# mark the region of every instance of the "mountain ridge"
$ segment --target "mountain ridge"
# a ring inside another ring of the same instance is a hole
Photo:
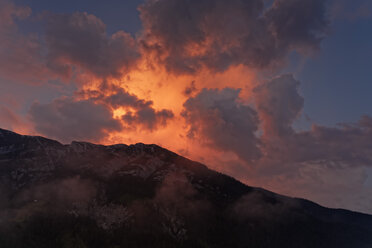
[[[39,247],[43,247],[44,243],[50,243],[55,247],[63,247],[64,237],[58,244],[53,237],[46,241],[30,231],[43,222],[47,215],[51,229],[56,228],[56,221],[69,231],[72,224],[54,219],[60,215],[79,226],[88,227],[106,237],[97,243],[110,243],[99,247],[109,247],[116,245],[130,247],[146,247],[145,244],[129,245],[138,242],[138,236],[148,235],[147,239],[156,244],[157,238],[151,235],[160,236],[162,245],[153,247],[194,247],[246,247],[251,244],[257,247],[310,247],[312,242],[318,247],[369,247],[372,243],[372,216],[347,210],[326,208],[305,199],[284,196],[259,188],[248,186],[229,176],[210,170],[207,166],[180,156],[175,153],[154,144],[148,145],[141,143],[130,145],[119,144],[106,146],[85,142],[73,142],[66,144],[39,136],[20,135],[11,131],[0,128],[0,188],[7,203],[0,205],[0,222],[21,227],[16,233],[16,241],[6,237],[10,231],[6,227],[0,234],[0,243],[11,244],[7,247],[29,247],[30,242],[36,242]],[[87,247],[95,247],[89,238],[78,232],[77,238],[75,232],[71,242],[82,242]],[[119,232],[128,233],[128,237],[121,239],[113,234]],[[18,236],[25,236],[23,244],[15,244]],[[299,237],[288,240],[282,236],[295,234]],[[156,219],[158,224],[151,223],[146,219]],[[198,230],[203,226],[210,230]],[[318,246],[323,243],[329,246]],[[141,220],[143,214],[146,220]]]

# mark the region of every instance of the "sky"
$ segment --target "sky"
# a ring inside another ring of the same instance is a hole
[[[372,49],[372,0],[366,0],[252,0],[137,0],[119,1],[77,0],[73,1],[21,0],[0,0],[0,126],[23,134],[40,135],[67,143],[76,140],[107,144],[120,143],[155,143],[189,158],[206,164],[211,168],[232,176],[247,184],[265,188],[281,194],[310,199],[328,207],[349,209],[372,214],[372,99],[370,95],[372,88],[370,72]]]

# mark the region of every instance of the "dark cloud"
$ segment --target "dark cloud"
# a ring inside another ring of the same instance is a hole
[[[269,159],[270,163],[279,164],[285,169],[286,165],[303,163],[322,164],[329,166],[372,166],[372,157],[370,154],[372,147],[372,122],[370,117],[364,116],[359,122],[351,124],[342,123],[334,127],[328,127],[314,124],[310,130],[297,132],[292,127],[293,123],[302,111],[304,104],[303,97],[298,93],[299,82],[294,79],[292,75],[283,75],[257,87],[254,91],[256,104],[258,113],[262,120],[262,125],[265,135],[261,139],[266,156],[264,160]]]
[[[3,56],[0,60],[1,76],[12,79],[29,81],[35,83],[59,78],[65,80],[71,79],[72,74],[86,73],[102,78],[120,76],[135,66],[141,56],[138,47],[140,42],[144,58],[150,53],[155,55],[156,61],[164,64],[169,71],[180,73],[193,73],[204,67],[217,71],[223,71],[233,65],[245,65],[256,68],[265,68],[282,63],[291,50],[305,51],[317,49],[328,28],[328,23],[324,1],[319,0],[311,1],[290,0],[286,1],[276,0],[272,6],[265,7],[263,0],[202,0],[198,1],[178,0],[149,0],[140,7],[141,16],[144,27],[143,35],[139,42],[126,32],[120,31],[112,35],[107,34],[105,25],[98,17],[82,12],[67,14],[44,14],[46,24],[45,41],[37,34],[25,34],[19,31],[15,20],[27,18],[31,12],[30,8],[17,6],[5,0],[1,0],[1,21],[0,50]]]
[[[324,37],[328,30],[329,21],[326,6],[327,1],[323,0],[276,0],[271,8],[264,14],[268,20],[269,29],[275,37],[280,47],[299,49],[318,49],[321,41]]]
[[[173,119],[174,115],[172,111],[165,109],[159,110],[159,111],[153,108],[153,102],[140,99],[136,96],[127,92],[122,89],[110,96],[105,98],[105,101],[115,107],[125,107],[130,109],[122,116],[122,120],[130,127],[140,127],[152,131],[161,126],[166,126],[169,120]]]
[[[151,131],[155,129],[160,126],[165,126],[167,125],[167,121],[173,118],[174,117],[173,113],[169,110],[165,110],[157,111],[154,109],[150,107],[146,107],[133,112],[129,111],[124,115],[122,116],[122,120],[130,126],[135,125],[142,126],[143,128]]]
[[[114,77],[120,76],[122,72],[131,68],[139,56],[137,52],[135,41],[130,34],[120,31],[110,36],[107,35],[105,24],[96,16],[85,13],[76,12],[72,14],[51,14],[47,16],[46,42],[48,50],[48,54],[49,66],[58,71],[69,74],[74,67],[81,69],[102,78],[110,76]]]
[[[278,187],[289,194],[300,196],[304,195],[318,197],[323,202],[327,204],[332,201],[325,200],[326,196],[336,192],[341,179],[336,179],[333,173],[342,176],[343,180],[347,180],[347,174],[353,173],[354,188],[343,187],[353,193],[358,186],[363,187],[365,178],[364,168],[372,167],[372,117],[365,116],[355,123],[343,123],[330,127],[315,124],[307,131],[297,131],[293,126],[296,119],[302,112],[304,104],[303,98],[299,93],[299,82],[291,75],[283,75],[262,84],[254,89],[252,94],[256,109],[243,104],[239,96],[239,89],[204,89],[197,95],[188,99],[185,103],[183,115],[189,128],[188,136],[215,149],[234,152],[241,158],[240,162],[230,162],[227,168],[225,160],[217,161],[210,159],[209,163],[221,166],[228,173],[245,180],[249,177],[252,181],[274,190]],[[315,193],[323,187],[330,187],[327,194]],[[290,189],[292,185],[286,185],[287,181],[303,189]],[[364,193],[360,193],[357,197],[363,197]]]
[[[318,47],[328,28],[328,21],[325,9],[325,1],[319,0],[293,0],[285,1],[277,0],[270,8],[265,8],[263,0],[246,1],[242,0],[157,0],[149,0],[139,8],[144,27],[143,48],[147,51],[153,52],[158,56],[158,60],[165,65],[168,70],[177,73],[194,73],[204,66],[215,71],[225,71],[229,66],[242,64],[256,68],[263,68],[280,63],[292,49],[304,52]]]
[[[42,19],[46,24],[45,34],[26,32],[19,28],[19,23],[30,21],[31,8],[17,5],[10,1],[0,0],[0,78],[25,83],[39,84],[51,80],[60,79],[67,82],[73,76],[85,73],[101,78],[121,76],[125,72],[134,67],[139,55],[136,42],[130,34],[120,31],[111,35],[106,34],[106,25],[96,16],[78,12],[71,14],[45,14]],[[32,23],[37,26],[41,23]]]
[[[36,130],[42,134],[62,141],[81,140],[86,140],[97,141],[106,136],[107,132],[112,131],[117,131],[121,130],[121,125],[119,120],[113,119],[111,110],[107,105],[96,103],[91,100],[87,100],[77,101],[70,98],[59,98],[48,104],[35,103],[31,106],[30,113],[30,117],[34,124]]]
[[[136,95],[130,93],[124,89],[113,86],[106,86],[112,93],[106,96],[100,91],[82,91],[78,93],[78,95],[86,97],[100,103],[108,105],[115,109],[122,108],[126,110],[126,113],[121,116],[122,119],[126,125],[126,128],[133,129],[139,128],[152,131],[161,126],[163,127],[166,126],[168,121],[174,118],[173,111],[165,109],[157,110],[153,107],[153,102],[138,98]],[[103,90],[102,86],[100,90]]]
[[[140,109],[150,107],[154,103],[151,101],[146,101],[142,99],[140,99],[135,95],[128,92],[122,89],[118,89],[115,93],[107,97],[105,97],[104,101],[108,103],[115,108],[120,107],[131,107],[136,109]]]
[[[260,155],[259,147],[259,141],[256,137],[255,132],[257,131],[259,122],[256,112],[249,106],[240,103],[239,94],[241,90],[237,89],[226,88],[222,90],[212,89],[204,89],[196,96],[188,99],[184,104],[184,110],[182,114],[186,121],[189,127],[188,135],[189,137],[198,139],[202,142],[212,147],[223,150],[235,152],[241,158],[245,160],[250,161],[257,159]]]
[[[372,157],[371,153],[372,147],[372,125],[364,123],[365,119],[370,117],[364,117],[361,122],[350,125],[343,124],[337,127],[327,127],[314,124],[311,130],[302,132],[298,132],[273,143],[269,142],[267,146],[273,159],[287,163],[304,163],[323,164],[330,167],[359,166],[372,166]]]
[[[372,117],[364,116],[358,121],[354,123],[343,123],[333,126],[326,126],[314,124],[308,131],[297,131],[293,126],[296,119],[303,110],[304,101],[299,92],[299,82],[290,75],[283,75],[267,82],[254,89],[252,94],[258,116],[262,122],[254,121],[255,125],[260,126],[259,132],[252,132],[252,126],[243,121],[239,121],[240,125],[235,124],[235,120],[244,119],[249,119],[249,114],[239,111],[231,110],[231,102],[240,105],[235,101],[237,93],[229,99],[220,97],[220,106],[215,100],[222,91],[216,90],[204,90],[194,98],[190,98],[185,106],[185,116],[190,128],[190,135],[196,139],[209,144],[212,148],[232,151],[239,155],[244,160],[240,160],[212,157],[213,153],[208,154],[207,159],[209,164],[213,164],[225,172],[247,183],[267,188],[284,194],[311,199],[330,207],[342,207],[367,212],[371,211],[369,196],[371,192],[369,174],[372,167]],[[260,198],[249,197],[238,204],[236,210],[243,213],[247,217],[260,215]],[[261,152],[259,157],[252,162],[251,152],[253,144],[258,144]],[[251,134],[254,138],[250,140],[246,134]],[[234,142],[225,137],[235,137]],[[247,210],[249,201],[253,205]],[[233,92],[238,92],[238,90],[229,89]]]
[[[282,75],[254,89],[254,95],[256,106],[263,123],[263,129],[266,135],[273,136],[281,136],[290,134],[292,131],[292,123],[300,114],[304,104],[304,100],[302,96],[299,95],[298,90],[299,82],[294,79],[292,75]]]
[[[28,19],[31,14],[31,9],[24,6],[18,6],[10,1],[0,0],[0,79],[25,83],[36,84],[55,78],[55,75],[47,68],[45,59],[43,55],[43,50],[40,38],[35,34],[30,33],[26,34],[20,31],[17,24],[23,21],[28,21]]]

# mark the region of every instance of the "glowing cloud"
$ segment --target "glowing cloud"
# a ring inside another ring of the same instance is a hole
[[[330,29],[325,0],[277,0],[270,4],[262,0],[148,0],[138,8],[144,29],[135,37],[122,30],[109,36],[102,20],[95,16],[84,12],[68,14],[43,14],[41,18],[47,24],[43,34],[23,34],[17,26],[17,20],[26,20],[31,14],[30,8],[18,6],[8,1],[0,0],[0,77],[20,83],[47,84],[56,79],[63,85],[70,83],[76,89],[72,95],[61,90],[54,100],[36,101],[24,107],[36,133],[68,142],[76,139],[104,143],[155,143],[207,164],[220,171],[226,172],[245,182],[293,195],[308,194],[326,202],[325,196],[317,193],[318,188],[309,186],[321,175],[324,184],[329,185],[329,192],[336,192],[337,185],[325,181],[332,177],[332,170],[345,179],[348,173],[353,175],[353,185],[359,185],[363,175],[362,166],[372,166],[371,148],[372,130],[371,117],[363,117],[360,122],[333,127],[314,125],[311,130],[297,132],[293,127],[293,123],[300,115],[304,105],[304,98],[298,93],[299,82],[291,75],[276,75],[278,70],[285,64],[290,53],[297,52],[306,56],[318,50],[321,42]],[[0,120],[16,131],[23,131],[24,121],[6,106],[0,106]],[[358,200],[371,191],[365,190]]]

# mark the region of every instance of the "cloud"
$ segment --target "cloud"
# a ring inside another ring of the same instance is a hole
[[[299,95],[298,90],[299,82],[294,79],[292,75],[283,75],[259,86],[254,89],[254,95],[256,106],[263,124],[263,129],[266,135],[271,136],[280,136],[287,135],[293,132],[292,127],[293,121],[298,117],[302,110],[304,103],[303,97]]]
[[[79,95],[110,106],[114,109],[120,109],[124,110],[121,118],[128,129],[135,129],[139,127],[145,130],[153,131],[161,126],[164,127],[166,126],[168,121],[174,118],[174,115],[172,111],[167,109],[156,110],[153,106],[153,102],[138,98],[138,96],[130,93],[122,88],[106,84],[105,86],[101,85],[100,89],[95,91],[83,91],[79,92]],[[104,87],[108,87],[108,92],[104,89]]]
[[[145,129],[152,131],[161,126],[166,126],[168,121],[174,118],[174,115],[172,111],[166,109],[158,110],[153,109],[153,102],[140,99],[136,96],[125,91],[121,89],[114,94],[106,98],[105,101],[110,103],[115,107],[129,107],[129,110],[122,116],[122,120],[129,126],[139,126]]]
[[[0,79],[23,83],[36,84],[46,81],[55,77],[53,73],[49,71],[46,65],[46,61],[43,55],[43,48],[39,36],[32,33],[24,33],[19,30],[18,26],[18,22],[27,21],[31,13],[31,8],[23,6],[18,6],[9,1],[4,0],[0,0]]]
[[[240,103],[239,95],[240,91],[239,89],[226,88],[222,90],[212,89],[204,89],[197,95],[188,99],[184,104],[184,110],[182,114],[189,128],[188,137],[200,140],[202,143],[220,150],[231,151],[235,153],[241,158],[245,160],[250,161],[257,159],[260,155],[259,146],[259,141],[256,137],[255,132],[257,131],[259,122],[257,114],[250,106]]]
[[[79,101],[68,98],[59,98],[50,103],[46,104],[35,103],[31,106],[29,114],[31,119],[35,125],[35,129],[42,134],[65,142],[69,142],[73,140],[83,140],[98,141],[106,136],[108,131],[120,131],[122,127],[119,120],[114,119],[110,108],[103,104],[98,104],[91,100],[83,100]]]
[[[28,21],[31,14],[31,8],[16,5],[9,1],[1,0],[0,49],[2,56],[0,60],[0,76],[9,80],[37,83],[58,79],[68,81],[80,75],[92,75],[101,79],[121,77],[137,66],[139,61],[155,58],[155,62],[165,66],[168,71],[179,73],[194,73],[205,67],[213,71],[224,71],[232,66],[243,65],[255,68],[265,68],[282,63],[291,50],[303,51],[317,49],[328,28],[328,23],[324,1],[302,1],[298,0],[282,1],[278,0],[267,9],[263,0],[246,1],[242,0],[206,0],[196,1],[178,0],[148,0],[139,7],[144,28],[142,37],[136,39],[124,31],[119,31],[111,35],[107,33],[105,24],[96,16],[83,12],[77,12],[70,14],[57,14],[51,13],[43,14],[41,19],[45,24],[46,29],[39,33],[27,33],[19,29],[16,21],[23,20]]]
[[[287,146],[288,152],[285,153],[288,158],[285,159],[288,161],[322,163],[331,166],[372,166],[372,156],[371,154],[372,144],[371,140],[372,136],[372,124],[368,121],[371,117],[363,117],[358,123],[350,124],[341,124],[337,127],[327,127],[314,124],[311,130],[297,133],[294,136],[283,139],[284,144]],[[292,155],[290,157],[289,151]]]
[[[1,9],[0,7],[1,14],[0,19],[1,17],[0,27],[1,31],[6,31],[10,28],[16,26],[15,20],[18,19],[23,19],[27,18],[30,14],[32,10],[28,7],[21,6],[17,6],[10,1],[5,0],[1,0],[0,3]]]
[[[0,78],[23,83],[39,84],[47,81],[59,79],[65,81],[70,81],[75,76],[80,76],[84,74],[92,75],[99,78],[119,77],[134,67],[140,56],[137,47],[137,43],[131,35],[123,31],[119,31],[111,35],[106,34],[106,25],[96,16],[85,13],[78,12],[71,14],[56,14],[50,13],[42,15],[41,20],[46,23],[46,29],[38,33],[34,32],[27,32],[19,27],[20,23],[30,21],[31,8],[14,4],[12,1],[0,0],[0,51],[1,55],[0,62]],[[34,22],[33,26],[41,24]]]
[[[281,164],[300,163],[316,163],[325,164],[331,166],[339,165],[354,166],[372,166],[372,157],[370,153],[372,146],[370,139],[372,136],[372,122],[370,117],[365,116],[357,123],[350,124],[342,123],[335,127],[328,127],[314,124],[310,130],[297,132],[293,130],[292,125],[294,121],[302,111],[304,101],[298,92],[299,82],[294,79],[292,75],[284,75],[273,80],[259,87],[254,90],[256,103],[259,114],[263,121],[262,125],[266,136],[261,139],[267,155],[266,158]]]
[[[150,107],[146,107],[146,108],[141,109],[134,113],[129,111],[124,116],[123,114],[122,119],[129,125],[140,125],[149,130],[153,130],[159,126],[166,126],[168,120],[173,118],[174,117],[173,113],[169,110],[165,110],[157,111]]]
[[[288,164],[295,163],[315,163],[326,164],[330,166],[338,165],[357,166],[372,165],[372,157],[369,152],[372,147],[370,140],[372,137],[372,124],[371,117],[365,116],[358,122],[349,124],[342,123],[334,127],[328,127],[314,124],[310,130],[304,131],[294,131],[293,124],[297,117],[301,114],[304,104],[304,99],[299,93],[299,82],[291,75],[282,75],[255,88],[253,92],[256,108],[261,120],[261,124],[264,134],[261,138],[262,147],[266,155],[261,159],[270,161],[276,164],[282,164],[283,170]]]
[[[104,97],[104,101],[108,103],[112,106],[116,108],[119,107],[132,107],[136,109],[140,109],[144,108],[149,107],[153,104],[151,101],[145,101],[144,99],[140,99],[135,95],[128,92],[122,89],[118,89],[115,93],[110,95],[106,97]]]
[[[56,70],[64,73],[71,74],[73,69],[80,70],[90,73],[100,78],[113,77],[121,76],[123,71],[128,71],[135,63],[139,56],[136,47],[136,43],[129,33],[120,31],[110,36],[106,33],[106,26],[100,19],[93,15],[88,14],[84,12],[76,12],[72,14],[51,14],[46,17],[47,24],[46,33],[46,42],[48,50],[48,56],[49,66]]]
[[[366,170],[372,167],[372,117],[364,116],[358,121],[354,123],[342,123],[331,127],[314,124],[308,131],[298,131],[292,126],[303,110],[304,100],[299,91],[299,82],[291,75],[282,75],[266,82],[253,89],[251,96],[254,106],[245,106],[239,98],[239,90],[230,88],[222,90],[212,89],[204,89],[194,97],[189,98],[184,105],[184,117],[189,129],[189,137],[213,148],[215,152],[209,151],[205,162],[249,184],[264,187],[277,192],[294,196],[309,198],[327,206],[348,208],[366,212],[371,212],[368,198],[370,191],[365,184],[368,177]],[[240,160],[228,156],[224,153],[220,155],[216,151],[233,152],[239,156]]]
[[[39,84],[56,79],[69,80],[85,74],[106,82],[101,88],[89,87],[90,82],[76,85],[78,93],[72,98],[61,97],[47,104],[33,103],[29,113],[30,119],[40,134],[68,142],[74,139],[95,141],[116,142],[149,141],[153,143],[161,143],[171,149],[188,151],[191,158],[206,161],[215,168],[224,170],[241,179],[250,178],[253,184],[263,182],[262,186],[310,197],[317,197],[324,203],[329,195],[342,198],[341,190],[361,198],[348,197],[342,204],[358,201],[370,192],[357,194],[355,190],[362,187],[363,168],[372,166],[371,148],[372,132],[371,117],[365,116],[355,123],[344,123],[330,127],[314,124],[308,131],[296,131],[292,125],[303,111],[304,100],[299,91],[299,83],[292,75],[282,75],[260,85],[251,92],[252,85],[242,85],[255,77],[244,78],[243,72],[276,68],[286,62],[288,54],[294,51],[306,54],[318,50],[321,42],[329,30],[327,1],[317,0],[278,0],[274,1],[252,0],[148,0],[139,8],[144,29],[138,40],[122,30],[112,35],[107,33],[105,24],[97,17],[83,12],[68,14],[43,14],[47,29],[37,34],[28,32],[19,27],[20,23],[30,21],[31,8],[15,5],[10,1],[0,0],[0,77],[3,81]],[[366,18],[370,16],[370,4],[362,0],[352,6],[344,1],[339,0],[340,9],[337,18]],[[25,126],[23,116],[17,116],[13,107],[5,106],[0,108],[0,117],[3,124],[10,128]],[[222,89],[203,89],[202,78],[207,78],[209,84]],[[342,186],[333,174],[339,175],[352,189]],[[113,88],[112,78],[121,78],[119,86]],[[145,62],[153,62],[158,70],[144,66]],[[166,74],[175,73],[170,78],[158,76],[158,72]],[[177,83],[177,87],[162,87],[172,81]],[[242,101],[243,96],[255,104],[249,105]],[[211,74],[222,78],[214,83]],[[218,167],[211,158],[223,161]],[[184,101],[182,119],[178,115]],[[196,75],[182,77],[176,77],[183,73]],[[185,139],[180,135],[186,131],[189,139]],[[245,90],[234,89],[241,79],[240,87]],[[57,88],[61,95],[70,95]],[[243,68],[229,73],[228,69]]]
[[[196,73],[202,66],[214,71],[224,71],[233,65],[244,65],[255,68],[266,68],[282,62],[291,50],[295,50],[303,52],[318,48],[321,40],[326,34],[328,27],[328,22],[324,0],[310,1],[293,0],[285,1],[277,0],[270,8],[265,8],[263,0],[246,1],[242,0],[207,0],[193,1],[181,0],[177,1],[171,0],[149,0],[139,7],[144,28],[143,49],[147,52],[153,52],[160,63],[164,64],[168,71],[176,73]]]
[[[269,29],[275,37],[278,43],[280,48],[299,49],[318,49],[321,41],[327,33],[329,29],[329,23],[326,5],[327,1],[323,0],[276,0],[273,5],[265,14],[269,24]]]
[[[314,124],[309,131],[297,131],[292,127],[294,121],[302,111],[303,105],[303,99],[298,92],[299,83],[290,75],[284,75],[265,83],[254,90],[254,97],[259,115],[261,118],[264,135],[260,137],[262,156],[258,162],[254,165],[254,169],[247,171],[248,178],[260,186],[294,196],[309,198],[330,207],[341,207],[366,212],[371,212],[368,197],[371,191],[365,184],[368,177],[366,169],[372,167],[372,158],[371,154],[372,146],[372,117],[364,116],[356,123],[343,123],[330,127]],[[248,165],[239,165],[246,168]]]

